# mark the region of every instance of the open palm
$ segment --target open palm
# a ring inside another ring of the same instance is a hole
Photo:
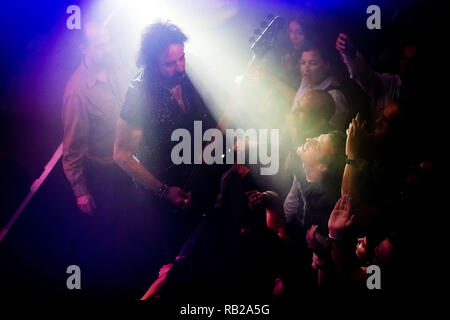
[[[351,226],[354,220],[355,216],[352,211],[352,201],[349,195],[343,195],[338,201],[335,206],[330,216],[328,224],[330,235],[334,238],[338,238],[342,233],[346,229]]]

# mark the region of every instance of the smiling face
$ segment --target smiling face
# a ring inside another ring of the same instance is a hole
[[[312,138],[308,138],[304,144],[297,149],[297,155],[301,158],[307,181],[312,183],[319,182],[322,180],[324,174],[328,169],[328,165],[322,162],[322,160],[325,156],[332,155],[335,153],[331,140],[330,134],[323,134],[318,137]]]
[[[157,62],[157,66],[160,74],[170,87],[177,86],[185,76],[185,59],[184,44],[180,43],[175,43],[169,45],[167,49],[162,52],[158,57]]]

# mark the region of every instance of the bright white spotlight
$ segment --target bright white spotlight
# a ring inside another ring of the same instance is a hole
[[[128,10],[133,23],[137,28],[142,28],[152,22],[158,19],[170,19],[170,13],[167,7],[166,0],[124,0],[125,10]]]

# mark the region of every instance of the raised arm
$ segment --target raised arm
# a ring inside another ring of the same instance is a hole
[[[283,81],[275,75],[266,72],[266,76],[268,79],[283,96],[286,100],[292,102],[293,101],[297,91]]]
[[[341,196],[348,195],[354,198],[359,198],[360,183],[359,183],[361,174],[365,160],[361,156],[360,148],[365,130],[366,122],[361,123],[361,120],[359,114],[351,122],[347,131],[346,151],[347,161],[344,171],[341,187]]]
[[[350,77],[355,80],[362,89],[368,94],[371,99],[375,98],[376,93],[378,92],[381,86],[381,78],[379,74],[374,71],[359,52],[357,52],[350,38],[347,34],[340,33],[336,41],[336,49],[341,55],[345,64],[346,64]]]

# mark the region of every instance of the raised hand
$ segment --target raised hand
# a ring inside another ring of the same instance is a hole
[[[340,33],[336,41],[336,47],[337,51],[353,59],[356,55],[356,50],[354,46],[352,41],[348,35],[343,33]]]
[[[360,158],[361,154],[360,150],[364,135],[366,134],[366,121],[362,122],[359,112],[356,117],[352,121],[349,126],[346,132],[347,133],[346,150],[346,155],[348,159],[356,160]]]
[[[334,208],[330,216],[328,223],[329,233],[329,237],[333,239],[337,239],[341,238],[346,229],[350,227],[353,223],[355,218],[355,214],[353,213],[353,209],[352,200],[350,196],[345,194],[339,199]]]

